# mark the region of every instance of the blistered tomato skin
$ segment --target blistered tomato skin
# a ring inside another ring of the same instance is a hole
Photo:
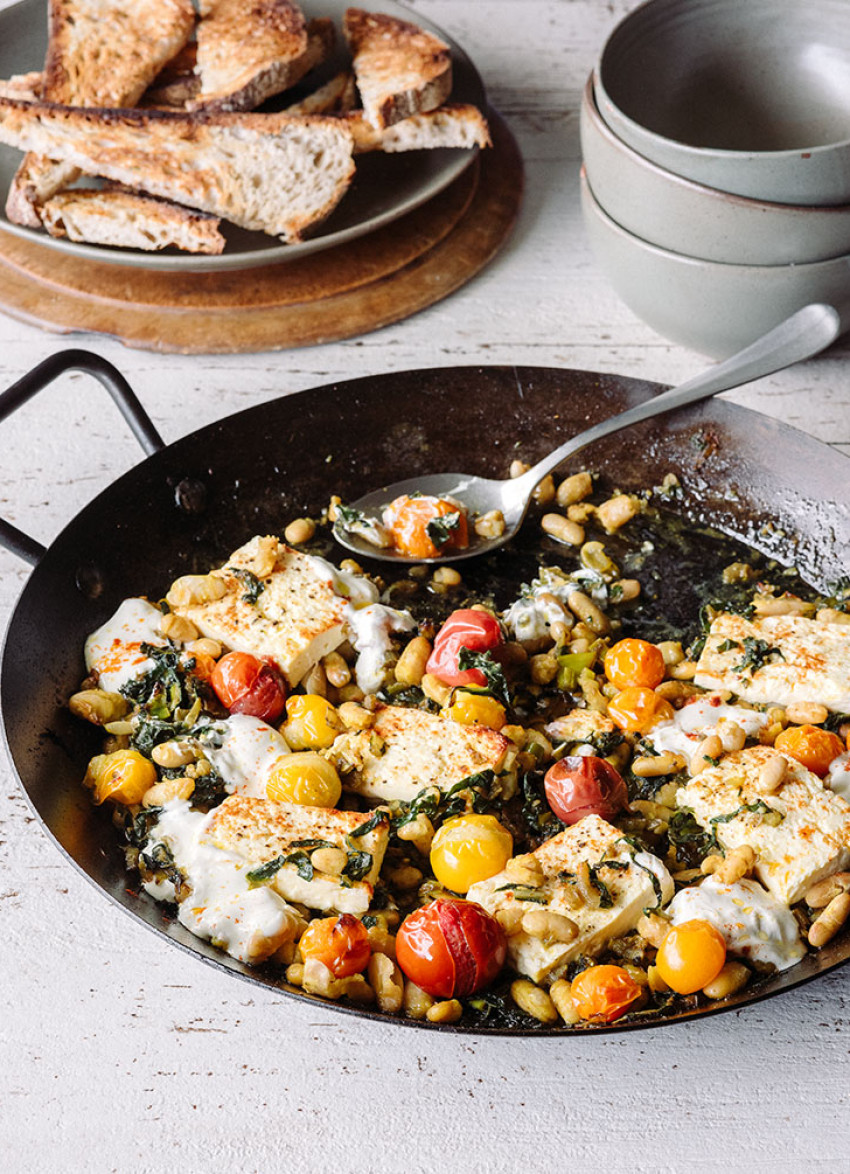
[[[503,635],[498,621],[491,613],[472,609],[458,609],[451,614],[437,633],[432,652],[426,664],[426,671],[450,686],[475,685],[483,688],[487,683],[484,674],[478,669],[460,670],[457,662],[462,648],[475,652],[488,652],[503,643]]]
[[[656,959],[659,974],[671,989],[682,996],[700,991],[719,974],[726,960],[726,944],[723,935],[709,922],[699,919],[694,919],[672,927],[664,938]]]
[[[310,922],[299,942],[299,947],[302,957],[320,960],[338,978],[349,977],[364,970],[371,956],[371,946],[367,931],[361,921],[349,914],[343,914],[337,917],[315,919]]]
[[[776,749],[783,752],[801,763],[804,767],[820,777],[825,776],[833,759],[844,752],[844,745],[839,737],[835,734],[812,725],[790,726],[777,735],[774,745]]]
[[[247,653],[232,652],[221,657],[208,679],[220,701],[230,712],[253,716],[270,723],[278,719],[284,710],[286,691],[282,677],[273,665]]]
[[[606,654],[604,660],[604,671],[608,680],[620,690],[635,686],[653,689],[664,680],[665,666],[662,653],[655,645],[640,639],[626,638],[613,645]]]
[[[621,775],[610,763],[594,755],[563,757],[549,768],[544,778],[545,793],[551,810],[562,822],[572,825],[589,815],[596,815],[609,821],[628,806],[628,794],[626,785]]]
[[[471,886],[502,871],[513,853],[513,837],[493,815],[470,814],[447,819],[435,834],[430,853],[430,863],[436,879],[444,886],[454,892],[466,893]]]
[[[641,996],[641,987],[624,968],[614,965],[591,966],[580,973],[573,981],[571,987],[571,999],[578,1014],[583,1020],[610,1023],[623,1016]]]
[[[669,702],[659,696],[650,688],[635,686],[628,686],[616,695],[609,703],[608,714],[612,721],[624,732],[646,733],[660,722],[673,720],[674,711]]]
[[[503,931],[497,921],[478,905],[464,900],[440,898],[412,913],[403,921],[396,938],[396,958],[399,966],[407,978],[435,998],[464,997],[482,989],[495,979],[504,964],[506,953],[506,943]]]
[[[393,545],[398,552],[413,559],[436,558],[444,551],[466,549],[469,544],[467,519],[464,509],[454,501],[425,495],[414,497],[405,495],[394,500],[385,510],[383,520],[392,538]],[[442,517],[450,520],[442,532],[446,541],[435,541],[434,534],[440,530],[439,521]]]

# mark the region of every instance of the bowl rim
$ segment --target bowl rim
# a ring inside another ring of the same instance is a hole
[[[819,261],[799,263],[781,263],[776,265],[740,264],[709,260],[678,252],[656,245],[629,231],[612,218],[600,203],[587,176],[585,164],[582,163],[580,171],[580,184],[583,194],[589,198],[592,209],[603,223],[616,233],[640,245],[644,250],[655,253],[664,258],[702,268],[709,267],[717,270],[746,272],[750,274],[761,273],[767,275],[788,270],[811,272],[821,267],[838,266],[840,262],[850,267],[850,252]]]
[[[581,105],[592,122],[595,130],[615,149],[639,167],[665,181],[673,181],[673,185],[693,192],[718,204],[741,205],[752,211],[763,211],[767,214],[784,213],[826,214],[830,216],[850,214],[850,200],[841,204],[821,204],[784,203],[780,201],[760,199],[721,189],[680,174],[664,166],[644,155],[622,139],[606,120],[601,110],[597,90],[600,84],[598,68],[594,67],[590,73],[583,91]]]
[[[730,163],[748,164],[800,161],[803,156],[808,161],[811,157],[850,152],[850,137],[823,144],[778,150],[748,151],[693,146],[650,129],[627,114],[611,97],[604,83],[603,73],[613,40],[629,25],[640,22],[648,9],[659,7],[682,8],[678,0],[645,0],[616,24],[607,37],[597,60],[597,101],[603,118],[606,122],[603,106],[603,101],[624,125],[647,141],[664,148],[671,148],[676,152],[693,159],[722,161]],[[735,0],[724,0],[732,5]]]

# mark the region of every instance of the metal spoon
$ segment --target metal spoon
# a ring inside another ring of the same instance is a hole
[[[685,383],[587,429],[564,443],[518,478],[502,480],[488,479],[468,474],[448,473],[415,476],[380,488],[351,503],[351,507],[369,518],[380,520],[382,508],[397,497],[416,491],[424,495],[451,496],[462,502],[470,515],[480,515],[498,509],[505,517],[505,531],[496,538],[478,538],[472,533],[470,546],[464,550],[452,550],[431,559],[412,560],[389,547],[381,549],[336,521],[333,536],[344,546],[359,555],[387,562],[449,563],[489,553],[508,542],[520,527],[538,483],[570,456],[606,436],[666,412],[707,399],[719,393],[783,369],[816,354],[834,342],[848,325],[836,309],[824,303],[805,306],[745,349]]]

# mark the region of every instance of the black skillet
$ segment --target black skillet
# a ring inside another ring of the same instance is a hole
[[[28,800],[44,828],[74,865],[111,900],[152,929],[212,965],[263,986],[288,991],[276,975],[252,970],[191,935],[147,897],[130,891],[116,832],[106,811],[93,809],[79,782],[99,740],[95,731],[71,717],[64,704],[83,676],[83,640],[127,596],[148,592],[155,598],[177,574],[207,569],[254,533],[277,532],[294,516],[321,512],[333,491],[345,499],[404,476],[459,468],[487,476],[502,476],[515,453],[534,462],[569,436],[662,390],[658,385],[617,376],[548,368],[468,367],[399,372],[338,383],[255,406],[166,446],[121,374],[104,359],[87,352],[69,349],[47,360],[0,396],[0,421],[65,370],[87,371],[107,387],[148,456],[85,507],[46,550],[8,522],[0,522],[0,542],[35,566],[7,627],[0,679],[0,702],[7,746]],[[631,490],[658,483],[665,472],[676,472],[685,489],[681,511],[695,523],[707,522],[797,566],[809,582],[819,587],[843,575],[850,538],[850,469],[844,457],[797,430],[717,399],[607,439],[581,455],[580,466],[597,469],[611,483]],[[625,1031],[738,1007],[799,985],[848,961],[848,935],[720,1006],[601,1030]],[[516,584],[529,569],[527,552],[506,548],[484,566],[465,564],[464,579],[484,587],[496,580]],[[438,1027],[441,1031],[566,1035],[567,1030],[541,1028],[518,1016],[509,1022]],[[681,597],[682,576],[674,561],[669,568],[669,608]],[[329,1004],[339,1011],[386,1020],[381,1014]]]

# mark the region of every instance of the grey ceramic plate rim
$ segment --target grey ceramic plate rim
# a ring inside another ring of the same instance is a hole
[[[347,243],[389,224],[436,196],[464,172],[478,153],[478,148],[467,150],[446,150],[439,152],[444,158],[435,174],[424,174],[421,182],[407,197],[398,199],[382,212],[365,216],[355,224],[322,235],[321,227],[316,236],[292,245],[284,245],[271,236],[266,248],[228,252],[216,256],[148,252],[78,243],[50,236],[44,232],[11,223],[0,207],[0,230],[65,254],[103,263],[147,269],[188,273],[247,269],[299,260],[311,254]],[[398,18],[410,20],[445,40],[451,49],[455,81],[461,78],[467,91],[462,97],[486,111],[486,96],[481,78],[469,57],[455,40],[435,23],[394,0],[381,0],[380,10]],[[0,11],[0,47],[4,41],[4,28],[14,17],[45,21],[43,0],[20,0]],[[303,0],[301,6],[307,17],[329,16],[334,19],[338,46],[341,42],[341,18],[348,0]],[[392,169],[399,159],[409,159],[411,154],[395,155],[382,155],[387,168],[387,180],[392,181]],[[41,62],[24,62],[12,72],[20,73],[41,67]],[[427,154],[434,159],[438,153],[430,150]]]

